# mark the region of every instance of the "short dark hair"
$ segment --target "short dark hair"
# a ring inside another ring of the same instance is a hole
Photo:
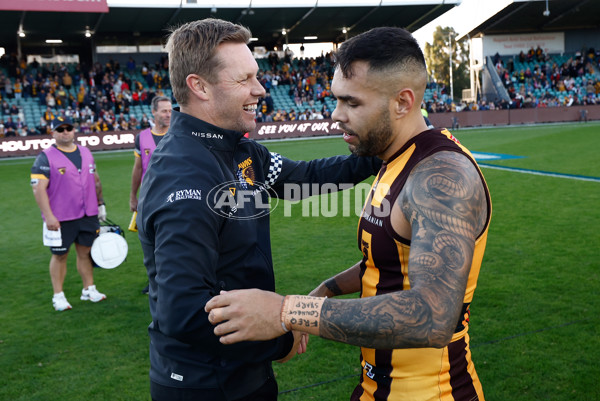
[[[171,101],[168,97],[159,95],[152,98],[151,104],[151,108],[153,111],[157,111],[158,109],[158,103],[162,101],[166,101],[171,102]]]
[[[421,72],[426,74],[426,66],[425,59],[418,43],[411,33],[404,29],[395,27],[379,27],[355,36],[343,43],[335,54],[336,67],[339,67],[344,77],[349,78],[353,76],[352,63],[356,61],[363,61],[368,62],[370,71],[385,71],[391,68],[407,69]]]

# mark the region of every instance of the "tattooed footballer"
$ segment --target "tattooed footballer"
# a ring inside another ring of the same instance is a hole
[[[337,54],[332,90],[337,99],[337,106],[332,116],[345,131],[344,138],[353,154],[375,155],[385,160],[363,208],[358,227],[358,245],[363,254],[362,260],[348,269],[325,281],[307,296],[284,296],[256,289],[224,292],[207,302],[206,309],[222,344],[230,344],[244,340],[265,340],[279,336],[290,330],[297,330],[361,347],[362,376],[350,400],[484,400],[483,391],[471,358],[468,330],[470,308],[483,256],[491,214],[491,201],[485,181],[472,155],[445,129],[428,129],[421,115],[420,106],[426,85],[427,73],[423,55],[415,39],[405,30],[398,28],[377,28],[345,41]],[[335,296],[359,292],[360,299],[331,299]]]

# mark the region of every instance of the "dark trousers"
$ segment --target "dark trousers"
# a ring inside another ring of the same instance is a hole
[[[150,381],[150,388],[151,396],[153,401],[227,401],[227,399],[222,391],[218,389],[195,389],[177,388],[160,385]],[[265,384],[253,393],[235,400],[236,401],[277,401],[278,387],[274,377],[270,377]]]

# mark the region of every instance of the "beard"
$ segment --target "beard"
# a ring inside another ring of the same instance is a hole
[[[385,109],[380,113],[380,115],[375,118],[376,124],[369,129],[366,133],[361,136],[350,130],[343,129],[349,133],[356,136],[359,140],[358,145],[349,145],[349,149],[351,153],[357,156],[377,156],[381,154],[386,150],[390,143],[393,135],[390,120],[389,110]]]

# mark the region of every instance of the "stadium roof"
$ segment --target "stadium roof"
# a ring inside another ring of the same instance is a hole
[[[515,0],[510,4],[491,18],[483,22],[467,34],[472,37],[482,34],[488,35],[501,34],[535,33],[565,31],[585,29],[600,29],[600,0],[551,0],[547,1],[541,0]],[[547,6],[549,13],[545,13]]]
[[[150,0],[134,7],[134,0],[114,5],[109,1],[109,13],[93,12],[12,11],[0,11],[0,47],[16,48],[18,30],[21,26],[26,36],[19,39],[24,53],[28,53],[28,48],[44,48],[46,39],[62,39],[64,48],[90,47],[89,40],[83,35],[88,28],[93,34],[94,45],[142,45],[163,43],[170,27],[189,21],[211,17],[221,18],[247,26],[258,40],[252,44],[270,49],[287,43],[339,42],[344,40],[343,28],[347,28],[349,36],[377,26],[399,26],[414,31],[456,6],[462,0],[347,0],[341,6],[339,1],[329,0],[291,0],[287,1],[243,0],[205,2],[196,5],[196,0],[177,0],[175,5],[166,0],[159,6],[152,6]],[[304,39],[308,36],[316,36],[318,39]],[[287,36],[281,33],[286,28]],[[57,53],[61,53],[60,48],[56,48]]]

